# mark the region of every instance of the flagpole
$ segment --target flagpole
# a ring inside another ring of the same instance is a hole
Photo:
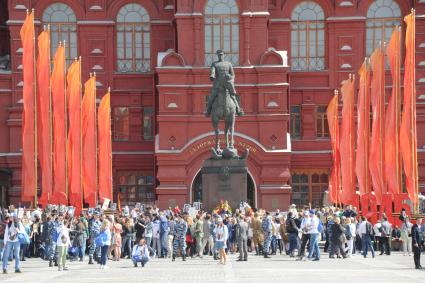
[[[49,143],[50,149],[50,174],[51,190],[47,195],[47,203],[50,203],[50,195],[53,194],[53,156],[54,158],[53,151],[53,131],[52,126],[53,122],[52,107],[52,86],[51,79],[50,79],[49,80],[49,125],[50,145]],[[50,43],[51,45],[50,38],[50,25],[47,25],[48,39],[48,45],[49,49],[48,56],[48,62],[49,62],[48,67],[49,79],[50,77],[51,75],[51,71],[50,67],[51,61]]]
[[[66,51],[66,42],[64,39],[63,44],[63,50],[65,63],[64,66],[64,107],[65,137],[65,185],[66,201],[69,205],[69,194],[68,173],[68,134],[67,103],[67,91],[66,93],[67,88],[66,81],[67,81],[66,70],[67,69],[66,62],[66,55],[65,57]]]
[[[401,74],[401,27],[397,25],[398,34],[397,49],[396,68],[395,73],[396,77],[395,88],[395,113],[395,135],[396,139],[395,143],[395,147],[396,159],[395,157],[396,165],[396,180],[397,192],[401,194],[401,188],[402,172],[400,164],[401,164],[400,145],[399,136],[399,132],[401,113],[401,80],[400,82]]]
[[[350,116],[353,118],[350,118],[350,165],[350,179],[352,186],[355,184],[355,180],[353,172],[354,169],[353,166],[354,157],[353,159],[354,143],[353,136],[354,114],[353,112],[354,108],[354,92],[352,97],[353,101],[353,105],[351,109],[350,107]],[[350,73],[349,75],[350,83],[352,83],[353,84],[355,79],[355,75]],[[351,193],[355,192],[355,188],[352,187],[351,190],[352,190]],[[354,86],[353,88],[353,93],[354,91]]]
[[[110,122],[111,112],[111,103],[110,105],[111,89],[109,85],[108,89],[109,99],[109,133],[110,147],[111,145],[110,152],[110,178],[110,191],[111,201],[113,201],[113,178],[112,180],[113,173],[112,160],[113,156],[112,151],[112,134]]]
[[[97,114],[96,116],[97,102],[96,104],[97,97],[96,92],[97,94],[96,85],[96,72],[93,73],[94,79],[94,105],[94,118],[95,138],[95,192],[94,196],[95,200],[95,205],[97,204],[98,198],[98,146],[97,123]]]
[[[412,80],[411,81],[411,104],[412,108],[411,111],[411,121],[412,125],[411,129],[412,153],[413,162],[412,163],[412,170],[414,170],[413,174],[414,180],[413,180],[415,188],[415,192],[416,194],[415,199],[417,200],[414,208],[416,213],[419,213],[419,204],[418,197],[419,193],[418,188],[418,171],[417,156],[416,133],[415,115],[416,111],[416,89],[415,85],[416,79],[416,72],[415,68],[416,64],[415,57],[415,37],[416,29],[415,25],[416,21],[416,14],[415,9],[411,9],[412,15],[412,42],[411,42],[413,49],[411,53]]]
[[[369,156],[369,134],[370,122],[369,120],[363,119],[364,126],[363,129],[364,148],[363,149],[366,154],[364,161],[365,186],[365,193],[368,194],[369,192],[369,180],[368,176],[369,170],[369,166],[368,162]],[[364,63],[365,68],[364,73],[363,96],[363,103],[365,107],[363,109],[363,117],[366,118],[368,115],[365,114],[370,113],[370,105],[367,105],[367,100],[368,100],[367,96],[368,92],[367,93],[367,88],[371,86],[367,85],[368,79],[368,58],[366,57],[365,56]]]
[[[80,88],[79,96],[80,108],[79,106],[80,122],[79,126],[80,132],[80,153],[79,151],[80,159],[80,183],[81,201],[81,208],[85,207],[84,206],[84,194],[83,187],[82,168],[82,157],[83,159],[82,152],[82,96],[81,71],[81,56],[79,56],[79,78],[80,82],[79,86]]]
[[[34,90],[34,181],[35,189],[34,187],[35,192],[34,197],[34,207],[38,207],[38,197],[37,193],[38,193],[37,189],[38,179],[38,169],[37,164],[38,154],[37,150],[38,146],[37,140],[38,136],[37,131],[37,85],[36,81],[37,77],[36,66],[35,61],[36,63],[36,44],[35,46],[36,42],[35,33],[34,31],[33,42],[34,42],[33,49],[33,60],[34,80],[33,84]],[[33,19],[33,28],[34,26],[34,8],[32,9]],[[29,11],[27,9],[27,17]]]
[[[388,192],[387,186],[385,184],[384,158],[384,151],[383,153],[384,147],[383,143],[384,135],[384,130],[383,126],[385,119],[385,47],[386,43],[382,41],[380,47],[382,54],[380,64],[381,71],[380,82],[379,108],[379,116],[381,117],[379,126],[380,128],[380,145],[379,149],[380,155],[380,161],[379,168],[381,177],[381,181],[384,186],[383,187],[384,190],[381,194],[381,201],[383,193],[387,194]]]

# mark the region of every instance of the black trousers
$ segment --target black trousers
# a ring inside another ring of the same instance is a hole
[[[310,239],[310,235],[308,234],[303,234],[301,240],[301,246],[299,251],[298,256],[301,257],[305,256],[305,251],[307,244],[308,243]]]
[[[388,255],[390,255],[390,254],[389,237],[383,236],[382,235],[379,239],[379,242],[381,254],[385,253],[384,252]]]
[[[415,267],[417,267],[421,266],[420,261],[420,254],[421,252],[420,247],[417,247],[413,246],[412,249],[413,249],[414,259]]]

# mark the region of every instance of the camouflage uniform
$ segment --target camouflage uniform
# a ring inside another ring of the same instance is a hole
[[[96,244],[96,238],[100,233],[101,222],[99,219],[95,219],[93,218],[90,223],[91,223],[89,232],[90,236],[90,240],[89,259],[90,259],[89,263],[92,262],[93,257],[95,252],[96,252],[96,256],[97,258],[100,257],[100,248],[102,247],[97,247]]]
[[[55,260],[56,250],[56,242],[57,240],[59,223],[56,221],[50,220],[47,224],[47,229],[46,248],[47,258],[49,259],[50,263],[50,265],[52,265],[52,261]]]
[[[181,220],[175,222],[174,229],[173,250],[173,261],[174,261],[177,254],[177,252],[179,248],[180,247],[183,260],[185,261],[186,255],[186,233],[188,228],[188,224],[183,220]]]
[[[269,250],[271,242],[272,236],[272,226],[271,217],[266,215],[264,217],[262,221],[262,227],[264,234],[264,240],[263,253],[266,258],[268,255]]]

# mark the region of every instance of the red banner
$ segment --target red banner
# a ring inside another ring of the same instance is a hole
[[[50,32],[48,30],[42,32],[38,37],[38,46],[37,71],[37,121],[38,143],[38,157],[40,161],[42,184],[41,196],[38,202],[44,206],[48,204],[52,194],[53,185],[52,182],[52,140],[51,109],[50,76]]]
[[[82,160],[81,125],[81,70],[80,61],[74,61],[68,70],[67,77],[67,96],[69,119],[68,144],[67,154],[68,170],[68,195],[70,204],[76,207],[76,211],[82,208],[82,185],[81,174],[82,176],[81,167]]]
[[[99,157],[98,161],[99,169],[99,198],[102,203],[106,197],[112,201],[113,197],[112,190],[112,152],[111,131],[110,96],[110,92],[105,94],[100,103],[98,113],[98,143]]]
[[[393,31],[387,50],[387,54],[391,70],[392,78],[392,94],[389,101],[385,118],[385,138],[384,142],[385,152],[385,171],[386,181],[388,188],[388,192],[392,194],[397,194],[401,193],[401,161],[399,137],[401,104],[400,72],[401,54],[401,50],[400,46],[401,44],[399,27]]]
[[[339,193],[338,193],[340,185],[340,164],[339,141],[339,132],[338,109],[339,95],[335,94],[328,105],[326,113],[327,115],[329,129],[331,141],[332,149],[333,168],[332,168],[329,185],[329,198],[331,202],[335,203],[339,203],[338,197]]]
[[[340,138],[340,147],[341,169],[342,183],[341,202],[345,204],[350,204],[356,192],[355,170],[354,133],[354,88],[355,80],[350,73],[350,78],[342,83],[341,91],[343,100],[342,119]]]
[[[33,12],[27,15],[24,23],[20,31],[20,37],[22,42],[23,54],[22,60],[23,70],[23,102],[22,125],[22,179],[21,198],[25,201],[33,201],[36,195],[37,185],[37,161],[35,143],[37,134],[36,133],[35,123],[36,119],[35,106],[35,58],[35,43],[34,20],[34,14]]]
[[[416,118],[416,98],[415,75],[415,14],[414,12],[405,17],[405,21],[407,26],[406,31],[406,49],[404,81],[404,95],[403,112],[400,133],[400,148],[403,159],[404,170],[406,177],[406,187],[409,197],[416,209],[418,202],[418,180],[417,147]]]
[[[373,118],[372,127],[372,135],[370,153],[369,166],[373,187],[375,193],[377,204],[381,204],[382,194],[386,193],[384,167],[384,123],[385,119],[384,115],[385,99],[385,67],[384,54],[381,48],[377,48],[371,56],[372,72],[373,72],[372,83],[372,90],[371,94]]]
[[[83,153],[83,184],[84,200],[90,207],[94,207],[96,205],[97,183],[97,165],[96,124],[96,77],[94,76],[87,80],[84,86],[84,96],[82,102],[82,131]]]
[[[357,109],[357,139],[356,162],[356,176],[357,176],[360,195],[363,195],[370,192],[370,178],[369,167],[370,125],[370,68],[366,59],[359,71],[359,87]]]
[[[51,79],[52,95],[53,127],[53,161],[54,173],[53,177],[54,181],[54,186],[53,195],[51,199],[51,203],[61,204],[65,205],[68,204],[66,173],[67,167],[66,162],[67,158],[66,153],[67,119],[66,112],[65,85],[65,47],[60,45],[57,49],[54,59],[54,66]]]

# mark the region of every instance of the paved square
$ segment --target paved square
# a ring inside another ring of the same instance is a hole
[[[249,262],[236,262],[236,255],[231,255],[226,266],[219,265],[210,257],[190,259],[183,263],[180,258],[173,262],[169,259],[155,259],[148,263],[145,268],[135,268],[129,259],[116,262],[108,261],[109,269],[100,270],[98,265],[89,265],[85,262],[70,262],[68,271],[57,271],[57,267],[48,268],[48,263],[37,259],[31,259],[22,263],[22,274],[13,274],[13,265],[9,267],[9,275],[0,274],[0,282],[10,283],[15,282],[59,283],[132,282],[153,282],[157,283],[170,282],[195,282],[210,283],[226,282],[237,283],[279,282],[328,283],[333,282],[354,283],[402,283],[425,282],[425,271],[415,270],[412,256],[404,256],[399,253],[394,253],[390,256],[378,256],[374,259],[370,258],[365,259],[358,255],[350,259],[330,259],[323,254],[320,262],[303,261],[299,262],[284,255],[275,255],[271,260],[249,254]]]

